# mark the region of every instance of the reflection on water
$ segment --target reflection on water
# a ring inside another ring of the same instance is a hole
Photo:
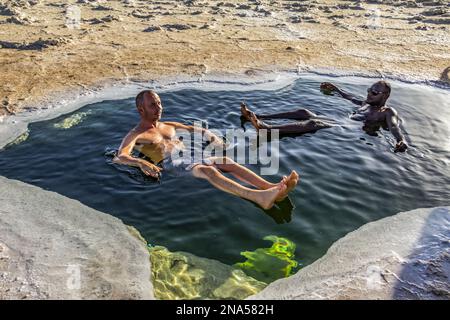
[[[403,126],[410,148],[406,153],[393,153],[395,144],[389,132],[380,129],[376,137],[366,134],[362,129],[362,123],[348,119],[355,107],[352,103],[337,97],[322,94],[319,87],[321,81],[331,81],[346,90],[365,96],[367,87],[375,80],[360,78],[338,78],[313,76],[300,79],[288,87],[273,91],[200,91],[190,89],[161,93],[165,121],[179,121],[190,124],[195,120],[207,120],[210,128],[222,130],[240,127],[240,102],[245,101],[257,113],[270,113],[288,111],[298,107],[306,108],[321,116],[334,119],[336,126],[298,137],[285,137],[280,142],[280,169],[277,175],[265,177],[272,182],[277,182],[294,168],[300,175],[300,181],[288,202],[266,213],[253,204],[217,190],[204,181],[190,176],[179,177],[168,173],[163,174],[159,184],[144,180],[137,169],[112,167],[105,159],[106,148],[117,149],[123,137],[139,121],[133,99],[106,101],[87,106],[73,114],[31,125],[29,139],[0,151],[0,174],[45,188],[78,200],[95,209],[113,214],[129,225],[135,226],[149,242],[165,246],[171,251],[185,251],[230,265],[242,260],[240,252],[266,247],[265,235],[270,234],[289,239],[296,245],[295,258],[306,265],[322,256],[333,242],[368,222],[415,208],[447,205],[450,196],[450,143],[450,106],[449,91],[425,86],[391,82],[392,94],[388,103],[396,109],[403,121]],[[88,113],[80,122],[66,131],[53,126],[79,113]],[[259,172],[258,165],[247,165],[252,171]],[[246,130],[255,130],[247,122]]]
[[[293,212],[294,206],[290,198],[286,197],[285,199],[281,201],[276,203],[273,207],[267,210],[261,209],[263,211],[269,216],[278,224],[288,223],[291,221]]]

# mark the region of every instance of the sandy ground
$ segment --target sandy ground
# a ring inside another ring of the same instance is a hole
[[[151,1],[127,0],[100,1],[82,0],[61,1],[41,0],[2,0],[0,6],[0,116],[17,113],[34,108],[35,104],[62,90],[81,89],[115,80],[148,80],[181,74],[199,76],[212,73],[243,73],[251,75],[266,71],[303,70],[310,68],[347,70],[423,80],[449,82],[450,58],[450,7],[447,0],[360,0],[337,1],[333,0],[289,1],[254,0],[250,1],[217,0]]]

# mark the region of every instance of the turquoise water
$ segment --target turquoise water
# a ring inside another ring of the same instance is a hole
[[[87,205],[120,218],[127,224],[135,226],[150,243],[164,246],[173,251],[186,251],[202,257],[217,259],[229,265],[246,260],[239,253],[271,245],[262,239],[269,234],[284,237],[296,244],[296,259],[305,266],[322,256],[333,242],[364,224],[403,211],[421,207],[448,205],[450,196],[450,107],[449,90],[392,81],[393,93],[389,102],[401,115],[410,149],[402,154],[392,152],[394,142],[389,132],[383,131],[374,136],[366,134],[361,128],[363,124],[348,119],[354,105],[340,98],[323,95],[319,90],[320,81],[331,81],[348,90],[364,96],[367,88],[374,80],[362,78],[334,78],[317,76],[303,78],[288,86],[276,91],[206,91],[187,89],[160,93],[165,110],[162,119],[190,123],[194,120],[208,120],[211,128],[224,129],[241,127],[239,105],[244,100],[255,112],[277,112],[302,107],[335,120],[337,126],[301,136],[283,138],[280,143],[280,173],[266,178],[275,182],[295,168],[301,176],[300,184],[278,211],[265,212],[253,204],[215,189],[206,182],[189,176],[163,175],[161,183],[147,182],[138,171],[111,165],[107,151],[118,147],[123,137],[138,121],[133,99],[106,101],[89,105],[73,113],[72,121],[63,122],[70,114],[52,120],[31,124],[29,137],[24,141],[0,151],[0,175],[24,181],[78,200]],[[258,165],[248,165],[252,170],[259,172]],[[247,130],[254,130],[247,123]]]

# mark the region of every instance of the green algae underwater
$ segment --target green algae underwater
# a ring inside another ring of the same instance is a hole
[[[269,283],[281,278],[288,277],[296,272],[299,265],[297,261],[295,261],[295,254],[296,246],[293,242],[286,238],[271,235],[263,238],[263,240],[272,241],[272,246],[269,248],[259,248],[254,251],[247,251],[241,252],[241,255],[248,259],[244,262],[236,263],[235,266],[243,270],[247,275],[264,282]]]
[[[152,280],[156,298],[164,300],[191,299],[244,299],[261,291],[271,282],[294,274],[299,264],[293,259],[296,247],[294,243],[286,238],[271,235],[263,238],[264,240],[271,241],[272,245],[267,248],[259,248],[254,251],[245,251],[240,253],[248,260],[230,266],[215,260],[205,258],[201,258],[186,252],[170,252],[166,247],[149,245],[150,258],[152,266]]]

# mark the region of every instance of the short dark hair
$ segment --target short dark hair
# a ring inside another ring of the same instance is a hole
[[[135,99],[136,107],[139,108],[137,107],[143,106],[144,102],[144,98],[147,93],[153,96],[157,95],[156,94],[153,90],[143,90],[137,95]]]

